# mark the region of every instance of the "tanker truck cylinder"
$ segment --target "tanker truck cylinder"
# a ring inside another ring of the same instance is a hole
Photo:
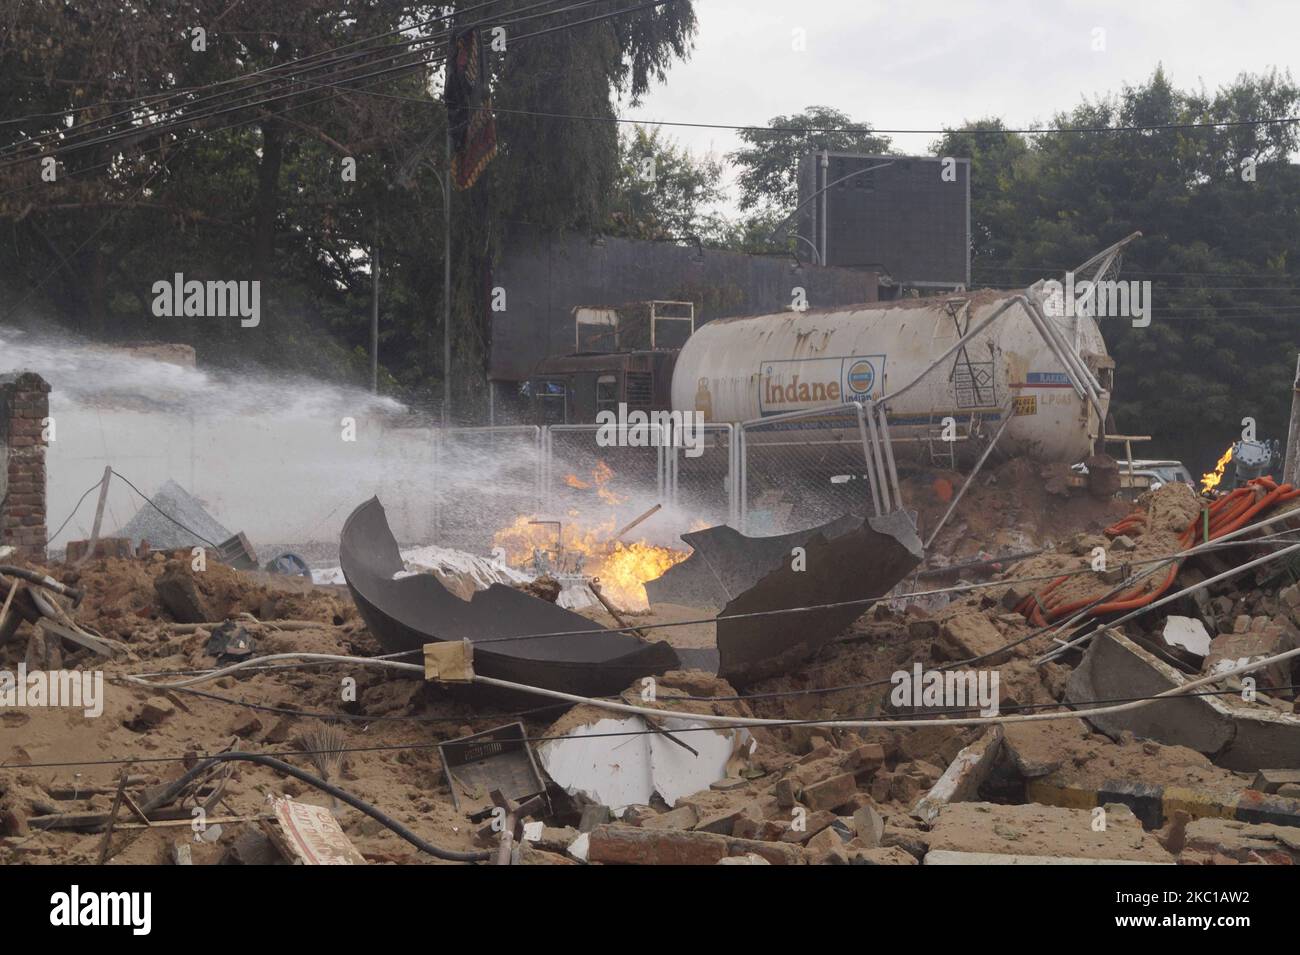
[[[890,396],[886,408],[893,450],[900,459],[975,458],[1008,413],[1012,416],[996,447],[997,456],[1021,455],[1040,461],[1075,463],[1091,454],[1093,437],[1102,430],[1095,405],[1075,389],[1076,367],[1112,368],[1097,324],[1087,315],[1045,319],[1056,326],[1045,328],[1016,295],[982,292],[960,299],[923,299],[715,320],[701,325],[682,347],[672,375],[672,408],[705,412],[708,421],[742,424],[792,412],[844,406]],[[957,441],[943,449],[945,418],[957,422]],[[1061,356],[1059,342],[1077,343],[1077,353]],[[992,318],[991,322],[956,348],[967,331]],[[1109,391],[1100,394],[1103,415],[1109,402]]]

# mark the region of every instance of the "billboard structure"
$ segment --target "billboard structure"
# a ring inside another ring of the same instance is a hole
[[[891,278],[897,285],[924,288],[964,288],[970,285],[970,159],[962,158],[887,156],[848,153],[820,152],[803,156],[799,167],[798,255],[821,265],[877,269]]]

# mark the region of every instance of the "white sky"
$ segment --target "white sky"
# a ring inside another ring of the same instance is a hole
[[[638,107],[622,107],[623,117],[764,126],[775,115],[796,113],[810,105],[829,105],[877,128],[939,128],[993,115],[1016,127],[1048,120],[1057,111],[1146,80],[1159,62],[1176,88],[1218,88],[1242,73],[1291,68],[1292,53],[1300,39],[1300,2],[1171,0],[1091,0],[1075,2],[1005,0],[695,0],[699,28],[690,60],[673,65],[666,82],[653,89]],[[696,153],[726,154],[740,143],[731,131],[666,127],[664,132]],[[935,135],[894,135],[895,150],[923,153]],[[1105,51],[1093,52],[1093,28],[1105,29]],[[792,50],[794,29],[806,30],[806,51]],[[730,205],[735,203],[734,168],[725,175]]]

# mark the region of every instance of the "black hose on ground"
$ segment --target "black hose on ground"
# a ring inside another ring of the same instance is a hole
[[[485,861],[492,856],[487,850],[466,852],[444,849],[426,841],[393,818],[348,792],[291,764],[267,755],[243,752],[228,752],[206,757],[177,780],[170,784],[161,796],[162,801],[169,801],[186,785],[218,762],[239,761],[256,763],[293,777],[318,789],[344,802],[374,819],[423,852],[445,861],[472,862]]]

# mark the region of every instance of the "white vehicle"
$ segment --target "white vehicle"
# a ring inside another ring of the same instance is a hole
[[[1132,475],[1149,479],[1149,489],[1155,489],[1167,483],[1183,483],[1195,488],[1197,483],[1182,462],[1169,459],[1134,459],[1132,463]],[[1089,469],[1082,463],[1077,463],[1071,467],[1076,473],[1087,474]],[[1119,459],[1120,474],[1128,473],[1128,461]]]

